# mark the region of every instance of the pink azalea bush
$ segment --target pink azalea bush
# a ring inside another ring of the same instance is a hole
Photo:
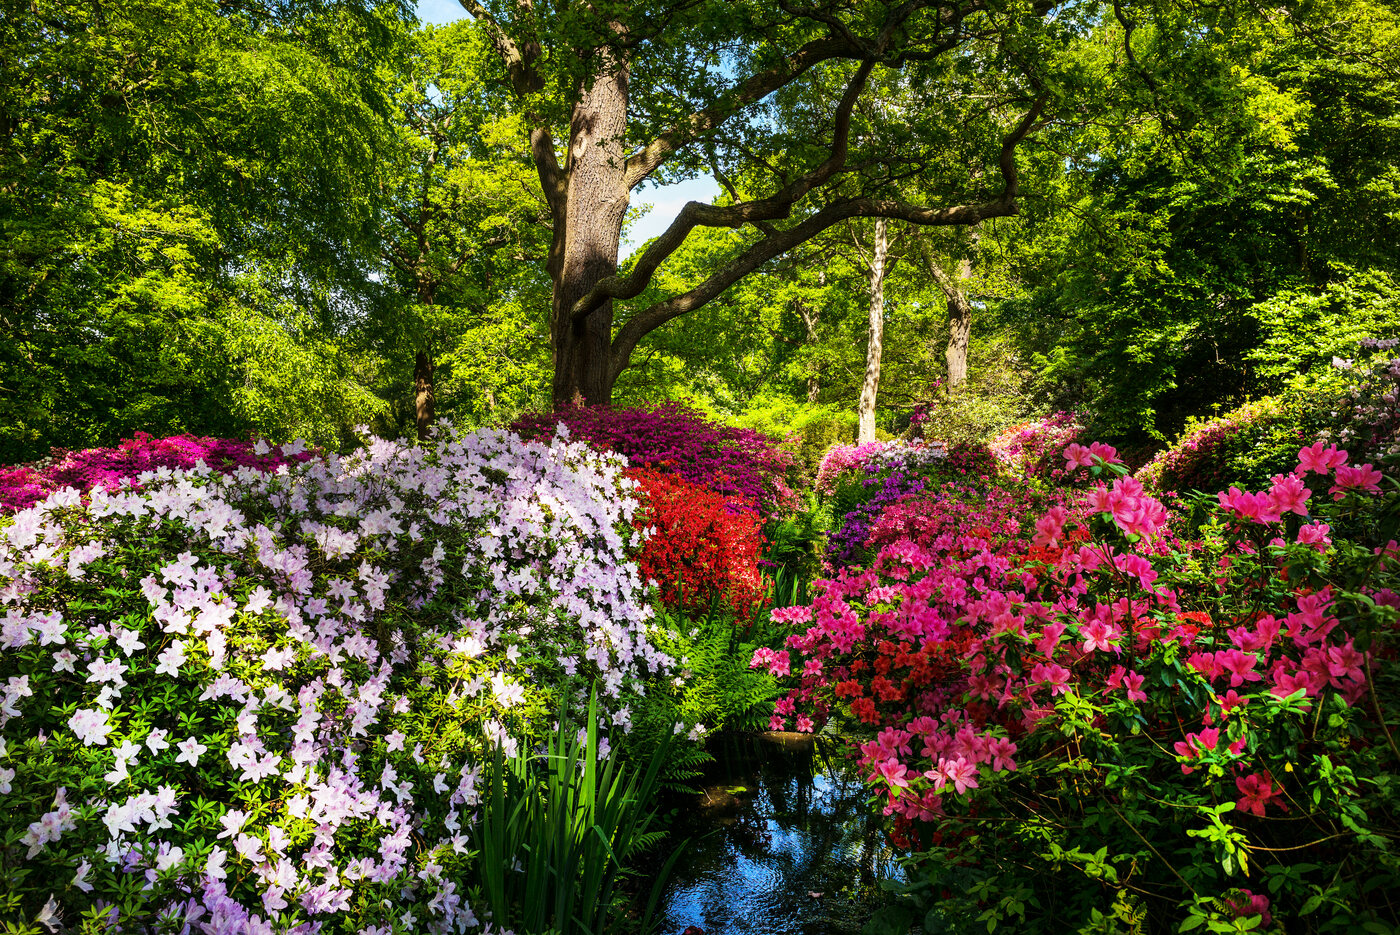
[[[759,649],[751,664],[791,680],[773,726],[815,731],[831,720],[861,739],[854,753],[894,824],[893,841],[911,853],[928,909],[945,925],[1006,923],[1021,931],[1073,931],[1089,917],[1150,917],[1167,929],[1237,930],[1310,915],[1331,928],[1397,924],[1394,908],[1377,895],[1400,885],[1400,871],[1385,849],[1399,797],[1387,778],[1400,764],[1391,728],[1400,606],[1400,549],[1393,537],[1400,497],[1370,464],[1351,464],[1347,453],[1321,443],[1300,450],[1297,467],[1258,492],[1231,488],[1201,505],[1211,520],[1198,530],[1172,530],[1173,515],[1120,466],[1080,445],[1066,446],[1059,470],[1089,490],[1038,513],[1021,513],[1009,493],[988,492],[986,504],[1001,515],[974,519],[967,503],[948,497],[898,503],[879,521],[875,560],[817,583],[811,604],[773,611],[773,620],[792,628],[781,647]]]
[[[819,464],[814,487],[821,494],[831,494],[841,476],[853,473],[872,475],[887,471],[903,470],[910,472],[939,463],[948,456],[948,447],[939,441],[909,443],[898,440],[869,442],[851,445],[837,444],[828,449]]]
[[[1005,467],[1022,476],[1057,481],[1066,476],[1066,466],[1060,455],[1069,444],[1079,441],[1084,429],[1077,413],[1058,411],[1044,416],[1019,423],[1002,430],[990,444],[991,451]]]
[[[9,512],[31,506],[59,489],[72,487],[85,491],[97,487],[114,489],[146,472],[162,468],[192,469],[201,462],[216,471],[231,472],[241,467],[275,470],[285,463],[308,460],[313,454],[303,448],[275,449],[264,442],[181,435],[161,438],[138,432],[133,438],[124,440],[114,447],[72,451],[56,450],[40,465],[23,465],[0,469],[0,511]]]
[[[377,440],[355,455],[298,460],[296,444],[262,454],[284,459],[275,471],[160,468],[137,475],[133,486],[65,488],[0,522],[0,802],[8,816],[0,876],[0,917],[32,919],[45,907],[76,929],[80,918],[99,920],[110,930],[248,935],[276,932],[462,933],[479,924],[466,892],[476,845],[469,839],[483,757],[496,746],[510,752],[547,732],[561,700],[573,709],[593,680],[601,687],[612,728],[629,729],[629,700],[671,661],[648,639],[651,611],[635,562],[634,500],[620,460],[559,436],[546,446],[494,430],[414,446]]]
[[[720,494],[757,504],[768,515],[793,506],[797,500],[789,482],[797,464],[796,457],[759,431],[714,424],[699,412],[678,401],[647,407],[576,406],[549,413],[530,414],[517,420],[511,428],[527,439],[551,439],[559,426],[567,426],[573,437],[601,451],[617,452],[627,458],[629,466],[671,473]]]

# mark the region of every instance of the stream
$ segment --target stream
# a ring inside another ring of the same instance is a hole
[[[881,878],[904,878],[880,830],[880,819],[866,804],[869,794],[855,770],[822,749],[810,734],[766,733],[716,736],[709,749],[716,760],[695,782],[703,794],[686,798],[674,828],[677,837],[692,839],[669,879],[663,906],[662,935],[678,935],[693,925],[708,935],[855,935],[886,898],[878,883]]]

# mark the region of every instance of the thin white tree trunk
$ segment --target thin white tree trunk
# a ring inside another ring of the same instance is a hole
[[[876,440],[875,410],[880,378],[884,324],[884,299],[883,290],[889,248],[887,220],[879,217],[876,222],[870,269],[869,335],[868,339],[866,368],[859,405],[859,423],[858,442],[863,443]]]

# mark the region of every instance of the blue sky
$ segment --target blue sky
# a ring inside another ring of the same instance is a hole
[[[708,203],[719,193],[718,185],[707,175],[695,179],[671,185],[640,189],[633,192],[632,203],[635,208],[650,203],[651,211],[633,223],[622,245],[621,253],[624,258],[637,247],[664,231],[687,201],[696,200]],[[457,0],[421,0],[417,5],[418,18],[424,22],[441,25],[465,18],[465,13]]]

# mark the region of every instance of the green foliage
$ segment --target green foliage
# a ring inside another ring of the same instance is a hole
[[[1022,388],[1029,374],[1024,371],[1014,347],[1003,334],[994,332],[988,336],[974,330],[970,345],[968,382],[953,389],[943,384],[923,403],[926,420],[916,429],[920,437],[948,442],[987,443],[996,437],[997,433],[1026,416],[1026,400]]]
[[[1301,284],[1280,290],[1252,310],[1260,325],[1261,341],[1248,357],[1258,365],[1260,376],[1275,381],[1326,368],[1334,358],[1350,359],[1356,355],[1358,341],[1366,337],[1400,337],[1400,288],[1390,273],[1376,269],[1357,270],[1342,268],[1335,271],[1337,278],[1321,285]]]
[[[655,879],[644,911],[636,927],[627,920],[621,886],[641,854],[658,846],[664,834],[655,828],[656,812],[652,805],[669,755],[669,738],[652,749],[643,766],[632,766],[599,750],[597,691],[589,702],[586,727],[579,732],[560,707],[558,724],[539,752],[520,751],[508,758],[497,748],[488,763],[482,799],[472,838],[479,848],[477,865],[479,904],[487,908],[493,925],[529,935],[595,935],[623,931],[649,932],[659,897],[680,849],[675,850]]]
[[[669,758],[664,778],[676,784],[694,776],[707,758],[699,743],[706,735],[721,732],[764,729],[772,712],[771,702],[777,693],[776,680],[766,672],[748,668],[756,644],[740,623],[714,610],[699,620],[662,610],[658,613],[661,628],[652,638],[657,647],[677,661],[677,674],[670,680],[653,687],[634,716],[641,749],[660,742],[661,733],[677,732],[678,736]]]
[[[46,0],[6,5],[0,37],[0,317],[0,461],[33,459],[52,446],[110,444],[134,431],[236,435],[251,429],[294,430],[319,442],[337,442],[343,426],[380,408],[358,386],[360,361],[338,344],[347,326],[346,292],[366,280],[364,231],[370,215],[376,163],[383,151],[386,103],[377,75],[407,14],[402,5],[287,3],[255,15],[194,0],[150,0],[100,7]]]
[[[1098,128],[1051,130],[1063,142],[1032,159],[1024,224],[1031,236],[1010,251],[1021,293],[997,306],[998,320],[1019,335],[1024,357],[1038,372],[1033,391],[1049,407],[1085,411],[1097,436],[1135,443],[1174,436],[1193,418],[1281,389],[1288,379],[1330,359],[1332,347],[1393,326],[1395,273],[1400,267],[1395,221],[1400,195],[1393,165],[1400,82],[1382,62],[1394,60],[1400,24],[1392,7],[1363,0],[1339,0],[1270,12],[1233,8],[1191,12],[1206,33],[1182,58],[1156,57],[1167,34],[1134,11],[1119,10],[1075,53],[1102,85]],[[1124,71],[1140,66],[1156,83],[1148,101],[1129,95]],[[1156,72],[1158,62],[1187,62],[1194,76]]]

